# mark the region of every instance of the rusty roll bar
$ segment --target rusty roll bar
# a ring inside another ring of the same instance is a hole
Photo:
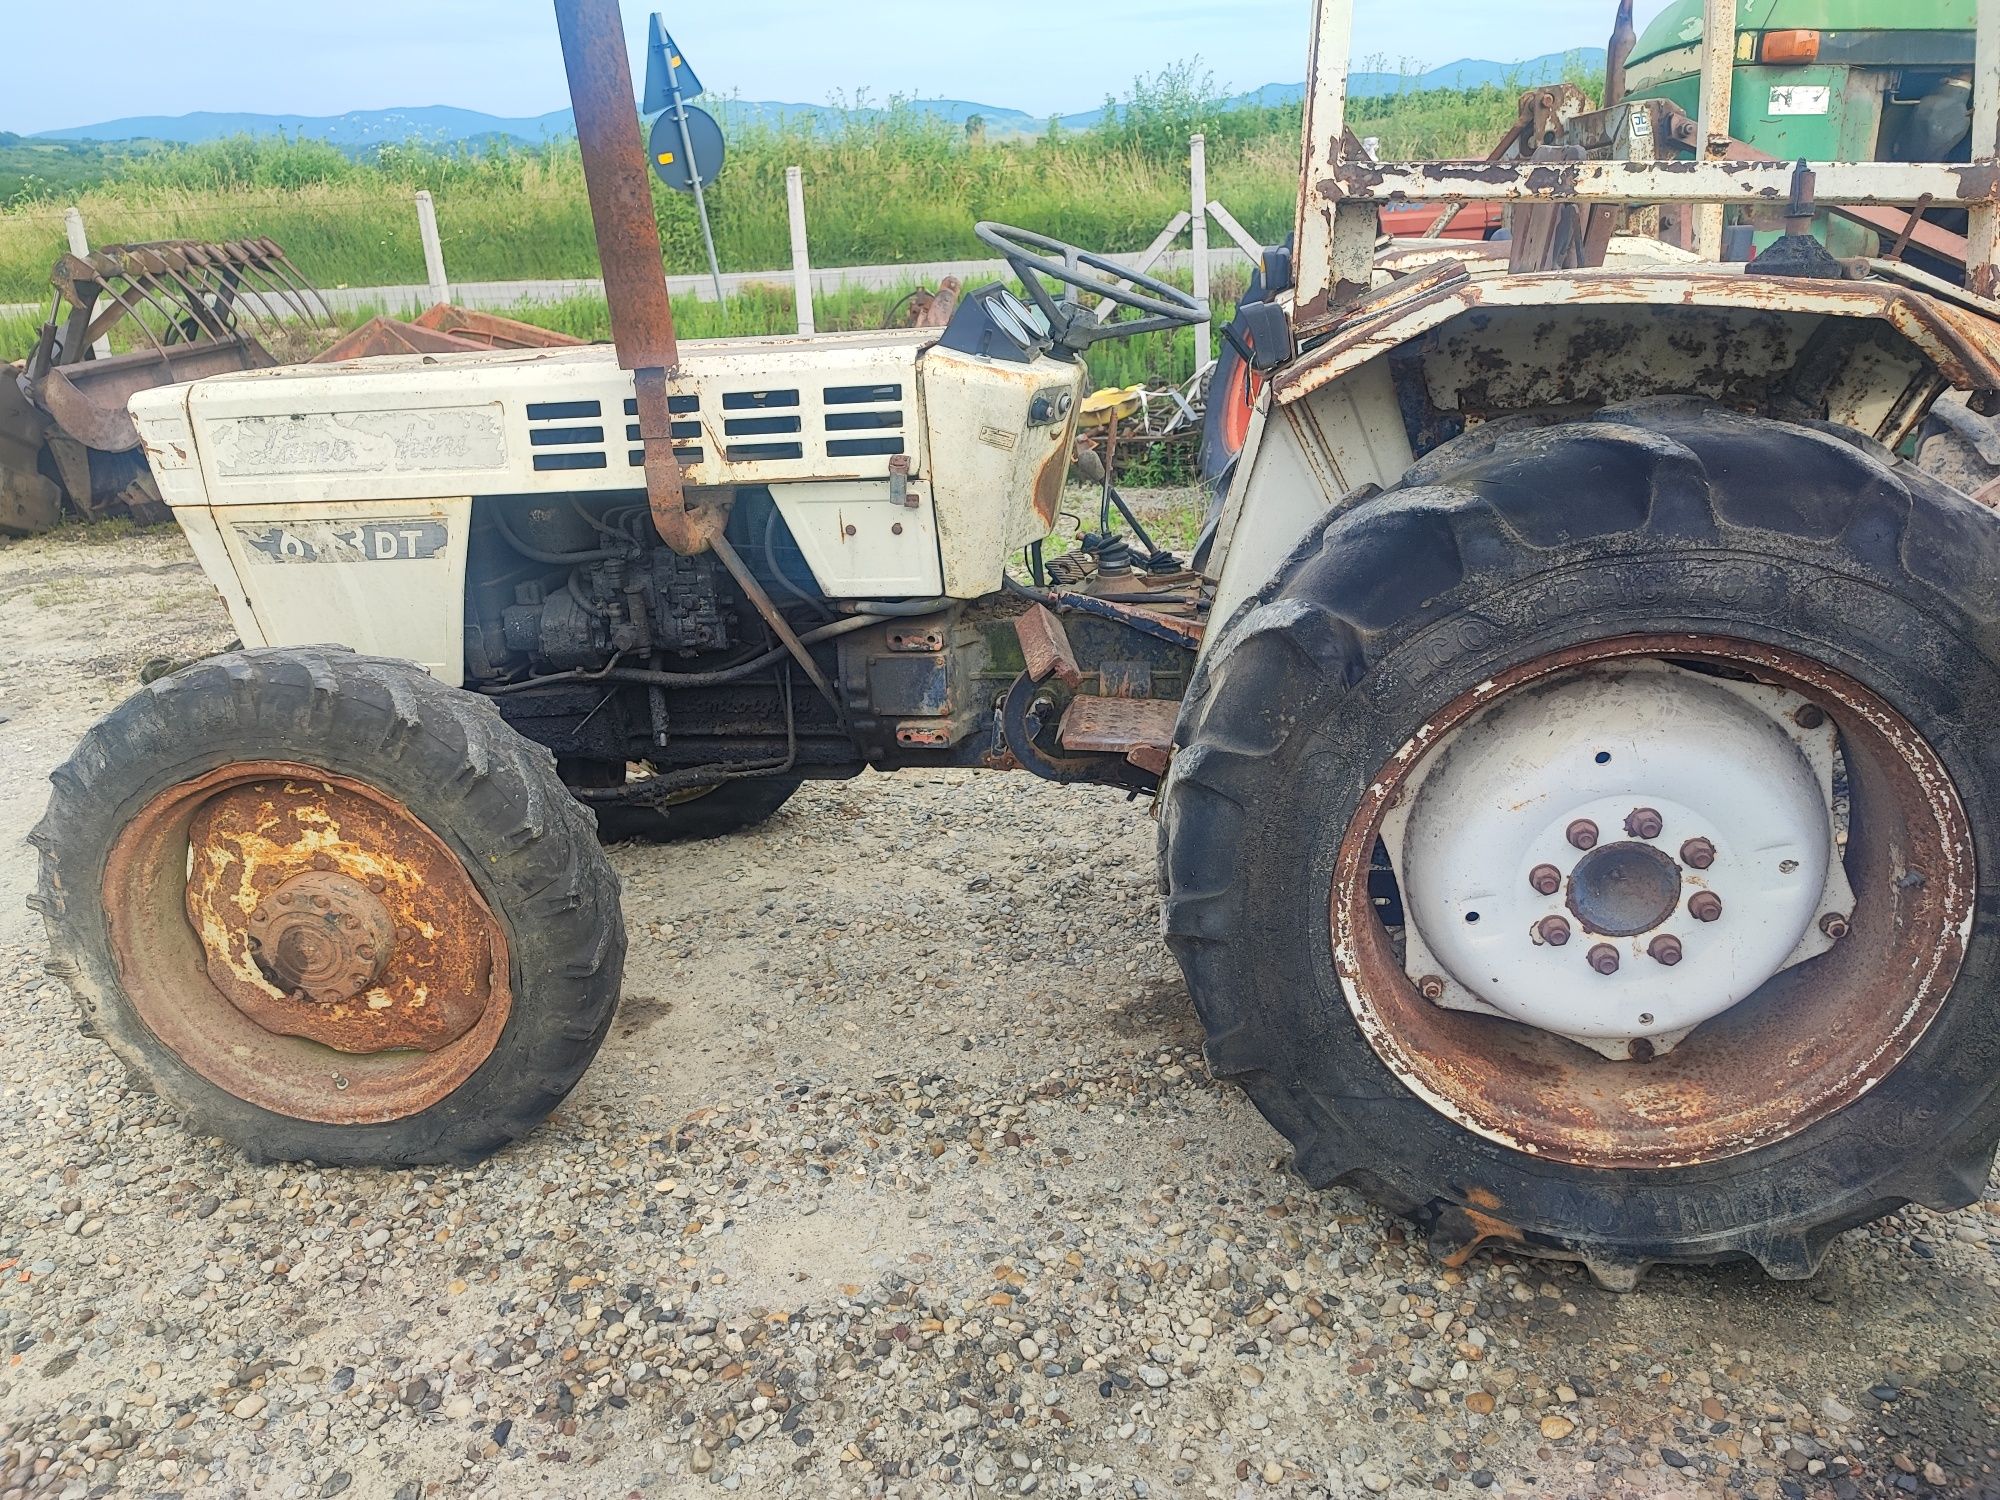
[[[633,372],[648,501],[655,527],[670,549],[689,556],[707,549],[725,517],[714,508],[688,505],[673,440],[667,382],[680,360],[646,158],[618,0],[555,0],[555,9],[619,367]]]

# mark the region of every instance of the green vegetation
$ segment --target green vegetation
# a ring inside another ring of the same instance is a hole
[[[16,205],[47,198],[72,196],[118,175],[134,159],[164,147],[148,142],[103,143],[35,140],[0,130],[0,205]]]
[[[993,141],[905,107],[850,118],[838,131],[747,127],[735,133],[725,174],[709,196],[725,269],[772,270],[789,264],[784,168],[804,167],[814,261],[829,266],[969,258],[983,253],[970,228],[981,217],[1019,223],[1092,247],[1122,252],[1142,248],[1186,200],[1186,139],[1195,129],[1207,133],[1210,189],[1255,236],[1274,241],[1289,229],[1294,209],[1299,106],[1223,109],[1213,79],[1186,65],[1136,83],[1091,129]],[[458,281],[591,277],[597,263],[575,143],[474,152],[390,146],[360,159],[318,141],[244,137],[197,146],[64,147],[18,140],[0,151],[0,303],[37,301],[45,294],[49,266],[64,247],[62,207],[76,201],[96,243],[267,235],[283,244],[307,276],[327,287],[421,283],[424,274],[411,193],[422,187],[435,194],[448,271]],[[1481,155],[1514,116],[1514,89],[1426,90],[1356,102],[1351,123],[1358,134],[1381,137],[1385,154],[1416,157]],[[691,201],[662,190],[655,194],[670,270],[694,273],[705,266]]]
[[[1091,349],[1087,361],[1093,387],[1185,382],[1194,372],[1194,331],[1182,330],[1169,339],[1154,335],[1102,342]],[[795,312],[789,288],[756,287],[721,304],[684,298],[675,307],[676,330],[683,339],[790,333],[796,328]],[[886,327],[914,289],[914,285],[890,290],[847,289],[814,297],[815,321],[820,331],[865,330]],[[509,316],[593,341],[610,339],[608,307],[602,297],[586,296],[545,305],[516,307]],[[1211,301],[1225,318],[1248,280],[1217,275],[1211,287]]]

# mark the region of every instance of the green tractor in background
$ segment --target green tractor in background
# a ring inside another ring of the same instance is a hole
[[[1969,161],[1976,0],[1740,0],[1729,133],[1747,152],[1784,160]],[[1702,0],[1675,0],[1635,38],[1628,3],[1622,6],[1609,51],[1606,101],[1659,99],[1697,118],[1704,8]],[[1881,255],[1893,244],[1909,216],[1894,208],[1858,216],[1818,216],[1813,231],[1841,258]],[[1964,235],[1964,212],[1932,210],[1924,218],[1941,233],[1919,232],[1906,248],[1906,259],[1935,274],[1962,278],[1963,260],[1953,263],[1951,240]],[[1738,211],[1737,259],[1784,233],[1780,209]]]

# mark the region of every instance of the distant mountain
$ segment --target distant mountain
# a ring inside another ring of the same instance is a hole
[[[351,152],[415,142],[436,146],[468,145],[476,150],[507,141],[531,144],[574,136],[574,118],[567,108],[534,117],[512,118],[443,105],[349,112],[331,117],[203,111],[186,115],[129,117],[42,133],[28,140],[114,142],[133,140],[197,143],[243,135],[283,135],[322,141]],[[1590,70],[1604,67],[1604,49],[1588,48],[1511,63],[1464,59],[1418,74],[1363,72],[1350,75],[1350,95],[1367,98],[1417,89],[1495,85],[1525,88],[1559,79],[1572,62]],[[889,113],[886,106],[853,108],[707,96],[699,102],[730,126],[761,125],[828,129],[857,118],[863,121]],[[1048,118],[1011,108],[953,99],[919,99],[901,106],[959,125],[977,115],[992,136],[1034,135],[1048,126]],[[1272,83],[1225,100],[1225,108],[1274,106],[1297,102],[1305,85]],[[1103,108],[1058,116],[1064,129],[1086,129],[1104,116]]]
[[[535,142],[574,133],[573,119],[567,109],[532,118],[507,118],[449,106],[352,111],[336,116],[275,115],[231,112],[198,112],[175,117],[155,116],[130,117],[42,133],[37,139],[113,141],[147,139],[181,143],[197,143],[242,135],[265,136],[278,134],[320,140],[348,149],[416,141],[443,146],[485,135]]]

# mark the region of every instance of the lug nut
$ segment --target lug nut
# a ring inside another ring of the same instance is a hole
[[[1847,916],[1837,912],[1824,914],[1819,921],[1819,928],[1827,938],[1838,941],[1849,933],[1849,922]]]
[[[1799,727],[1810,730],[1820,727],[1825,723],[1825,712],[1814,704],[1806,704],[1797,709],[1793,715],[1794,721]]]
[[[1678,964],[1683,959],[1683,950],[1680,941],[1672,935],[1662,934],[1654,938],[1650,943],[1647,950],[1649,956],[1662,965],[1671,967]]]
[[[1578,819],[1569,824],[1566,830],[1566,838],[1571,845],[1581,850],[1589,850],[1597,844],[1599,837],[1599,829],[1595,823],[1587,819]]]
[[[1628,835],[1643,840],[1650,840],[1658,837],[1663,829],[1663,817],[1657,810],[1647,807],[1641,807],[1633,810],[1624,821],[1624,828]]]
[[[1716,850],[1712,842],[1705,838],[1698,837],[1686,841],[1681,847],[1679,852],[1682,863],[1693,869],[1704,870],[1712,865],[1716,856]]]
[[[1591,948],[1588,955],[1588,961],[1591,968],[1601,975],[1609,975],[1617,972],[1620,966],[1620,958],[1618,950],[1612,944],[1600,943]]]
[[[1555,947],[1565,946],[1571,937],[1571,929],[1569,923],[1562,916],[1550,916],[1541,920],[1537,925],[1535,931],[1543,943]]]
[[[1554,865],[1542,864],[1537,866],[1530,872],[1529,883],[1536,892],[1543,895],[1554,895],[1561,887],[1561,872]]]
[[[1434,1002],[1441,1000],[1445,993],[1445,982],[1441,977],[1434,975],[1426,975],[1418,982],[1419,993],[1427,1000]]]
[[[1722,914],[1723,906],[1721,898],[1711,891],[1704,890],[1696,892],[1688,901],[1688,913],[1695,919],[1705,923],[1717,921]]]

